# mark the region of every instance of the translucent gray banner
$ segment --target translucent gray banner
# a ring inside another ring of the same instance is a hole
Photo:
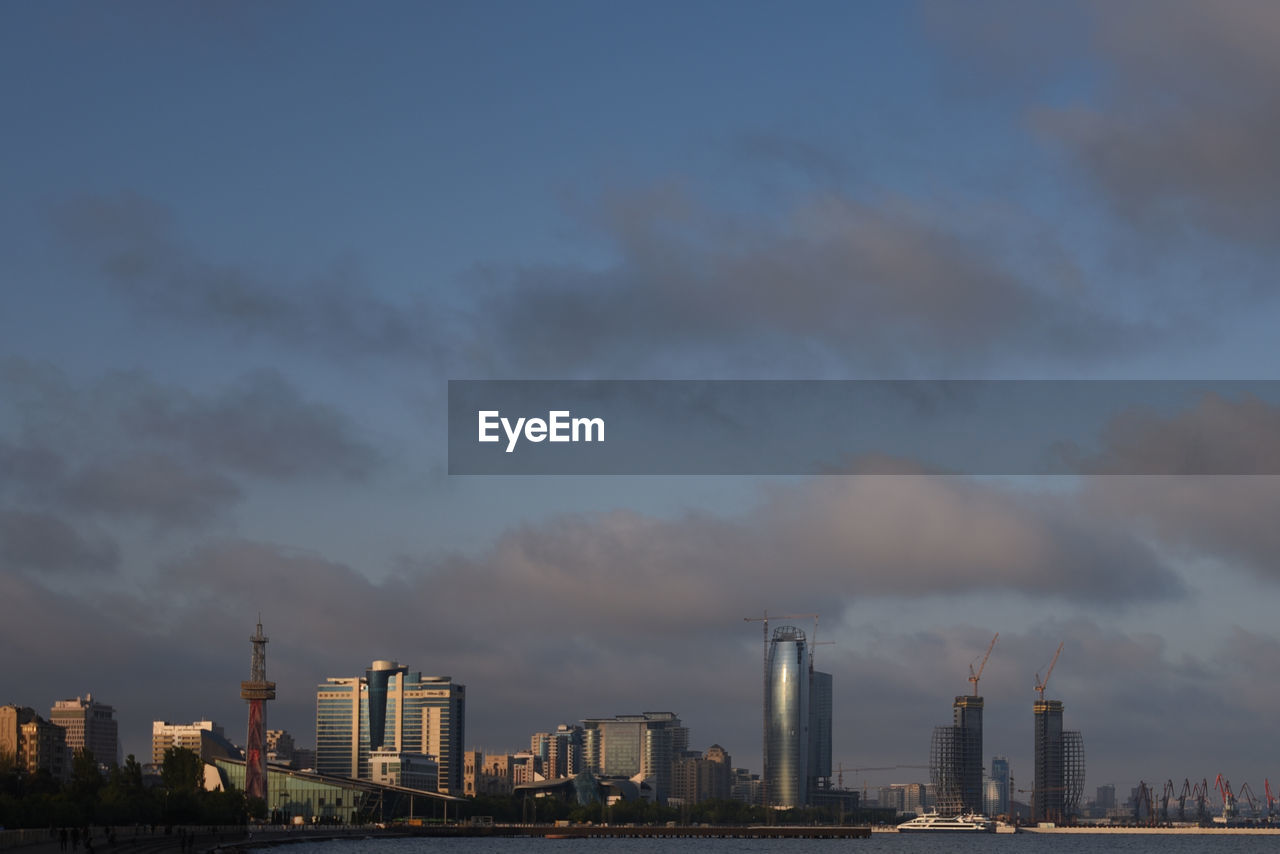
[[[449,473],[456,475],[795,475],[799,474],[1136,475],[1280,475],[1280,381],[457,381],[449,381]]]

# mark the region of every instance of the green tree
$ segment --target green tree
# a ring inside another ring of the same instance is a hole
[[[71,778],[66,790],[73,800],[83,805],[91,806],[97,799],[98,794],[104,783],[104,779],[93,753],[87,749],[81,749],[74,752]]]
[[[179,747],[170,747],[165,750],[162,764],[161,775],[164,787],[171,793],[194,793],[202,788],[204,772],[204,765],[198,754],[188,749]]]

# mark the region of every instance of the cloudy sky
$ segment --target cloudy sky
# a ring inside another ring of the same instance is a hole
[[[1033,681],[1065,641],[1049,688],[1086,739],[1089,793],[1100,784],[1223,776],[1257,789],[1280,765],[1269,738],[1279,700],[1280,484],[1272,477],[449,477],[446,472],[447,379],[1275,378],[1280,188],[1280,5],[1136,0],[1034,9],[1022,3],[378,3],[9,4],[0,11],[6,154],[0,208],[0,700],[39,707],[88,691],[117,706],[126,752],[147,753],[151,720],[217,719],[240,739],[250,634],[260,610],[279,696],[268,722],[312,741],[315,683],[387,657],[468,685],[468,747],[518,749],[533,731],[581,718],[662,709],[680,713],[699,749],[720,742],[739,763],[759,770],[760,630],[746,615],[821,612],[819,664],[836,676],[835,761],[848,768],[926,763],[929,739],[995,632],[1001,636],[984,675],[987,753],[1008,755],[1018,787],[1030,788]],[[848,773],[846,782],[923,779],[924,771]]]

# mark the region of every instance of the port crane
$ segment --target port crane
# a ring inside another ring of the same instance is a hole
[[[1196,801],[1197,812],[1196,821],[1202,824],[1209,820],[1208,808],[1207,804],[1210,788],[1206,778],[1194,785],[1192,791],[1192,798]]]
[[[1258,818],[1260,814],[1260,803],[1247,781],[1240,787],[1239,796],[1243,798],[1249,806],[1251,818]]]
[[[993,648],[999,636],[997,632],[991,641],[976,673],[974,671],[972,662],[969,667],[970,673],[968,679],[973,685],[973,696],[978,697],[978,683]]]
[[[1184,785],[1178,796],[1178,820],[1181,822],[1186,821],[1186,815],[1185,811],[1187,798],[1191,795],[1192,789],[1189,778],[1184,778]]]
[[[1236,818],[1238,812],[1235,795],[1232,790],[1229,781],[1224,779],[1219,773],[1215,781],[1215,786],[1218,790],[1222,799],[1222,817],[1226,819]]]
[[[1037,671],[1035,689],[1039,695],[1040,700],[1044,700],[1044,693],[1053,669],[1065,644],[1065,641],[1060,643],[1042,682]]]
[[[1274,803],[1276,799],[1275,798],[1269,784],[1269,778],[1264,778],[1264,791],[1267,803],[1267,816],[1269,820],[1275,813]]]

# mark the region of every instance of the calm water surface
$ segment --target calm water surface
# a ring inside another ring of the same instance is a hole
[[[938,852],[978,852],[996,854],[1102,854],[1106,852],[1131,852],[1135,854],[1191,854],[1195,852],[1220,852],[1224,854],[1280,853],[1280,838],[1273,836],[1137,835],[1048,835],[1032,834],[971,836],[947,834],[932,835],[877,833],[869,839],[839,840],[600,839],[582,840],[516,839],[414,839],[344,840],[331,842],[291,844],[283,848],[261,849],[264,854],[355,854],[362,851],[377,854],[551,854],[714,854],[934,854]]]

